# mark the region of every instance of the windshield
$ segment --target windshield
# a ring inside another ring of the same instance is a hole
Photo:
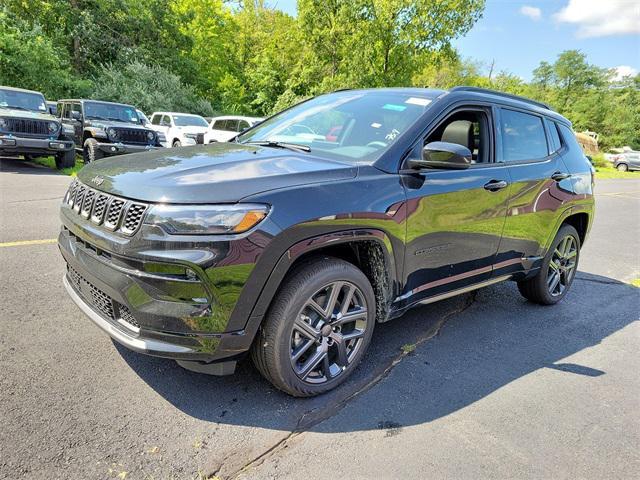
[[[185,127],[188,126],[193,126],[208,127],[208,124],[204,118],[196,115],[173,115],[173,119],[175,126]]]
[[[245,134],[238,137],[238,143],[265,142],[294,144],[308,146],[314,153],[321,152],[334,159],[353,161],[375,161],[402,134],[420,117],[431,102],[430,96],[425,92],[425,96],[416,96],[408,93],[380,90],[378,91],[346,91],[320,96],[296,106],[267,120]]]
[[[45,100],[42,94],[28,92],[0,89],[0,108],[13,108],[25,110],[29,110],[43,112],[47,111]]]
[[[91,102],[84,102],[84,114],[87,119],[108,120],[135,123],[139,123],[139,119],[135,108],[130,106],[107,103]]]

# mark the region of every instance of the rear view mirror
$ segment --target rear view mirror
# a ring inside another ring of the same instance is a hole
[[[443,169],[466,169],[471,165],[472,153],[468,148],[458,144],[446,142],[431,142],[424,147],[422,153],[424,158],[420,159],[410,159],[408,162],[409,167],[413,169],[422,169],[426,168]]]

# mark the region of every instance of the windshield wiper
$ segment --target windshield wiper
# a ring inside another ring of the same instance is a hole
[[[292,150],[296,151],[311,152],[310,146],[298,144],[286,142],[282,142],[270,140],[266,140],[264,141],[252,141],[242,142],[243,144],[250,145],[264,146],[274,148],[280,148]]]
[[[9,105],[3,108],[11,109],[14,109],[28,111],[34,111],[34,110],[27,108],[19,106],[15,106]],[[35,111],[37,111],[36,109]]]
[[[91,115],[87,115],[86,118],[92,120],[99,120],[108,121],[109,119],[104,117]]]

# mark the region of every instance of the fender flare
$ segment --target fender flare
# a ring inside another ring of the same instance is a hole
[[[397,293],[399,274],[394,255],[394,248],[389,236],[382,230],[365,228],[336,231],[318,235],[299,241],[288,248],[280,257],[273,268],[262,289],[247,321],[247,331],[257,331],[258,325],[267,311],[272,300],[285,277],[295,262],[302,256],[321,249],[325,247],[357,242],[375,242],[382,250],[389,282],[388,289],[389,301],[392,301]]]

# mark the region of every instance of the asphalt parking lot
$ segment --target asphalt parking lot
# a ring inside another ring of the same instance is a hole
[[[352,378],[338,391],[313,399],[293,399],[273,389],[246,361],[231,377],[211,377],[182,370],[174,362],[134,354],[118,346],[91,324],[65,294],[61,281],[65,266],[54,242],[59,227],[57,208],[71,178],[20,161],[0,158],[0,479],[122,478],[132,479],[237,478],[636,478],[640,467],[640,290],[627,283],[640,277],[640,180],[602,180],[597,187],[597,220],[582,254],[579,273],[566,300],[555,307],[537,307],[524,301],[510,282],[411,311],[400,320],[377,326],[370,352]]]

